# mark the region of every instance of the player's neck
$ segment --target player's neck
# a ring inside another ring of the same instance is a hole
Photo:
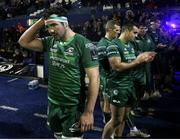
[[[114,37],[110,37],[112,36],[108,33],[106,33],[105,38],[106,38],[111,41],[113,38]]]
[[[63,40],[65,41],[63,42],[67,41],[75,35],[75,31],[74,33],[70,28],[66,30],[66,32],[65,36]]]
[[[129,39],[125,36],[126,35],[122,33],[119,38],[123,43],[127,44],[129,41]]]

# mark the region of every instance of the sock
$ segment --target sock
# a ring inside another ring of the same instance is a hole
[[[130,131],[138,131],[137,127],[135,126],[131,128],[130,127]]]

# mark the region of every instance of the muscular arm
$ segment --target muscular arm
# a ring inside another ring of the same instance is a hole
[[[85,70],[89,79],[88,92],[87,96],[87,100],[85,108],[83,113],[80,119],[81,127],[81,131],[86,131],[92,129],[94,121],[93,114],[94,109],[96,101],[98,95],[99,85],[99,71],[98,67],[94,67],[96,68],[86,68]]]
[[[138,65],[140,63],[136,60],[135,60],[130,63],[128,63],[122,62],[120,57],[110,57],[109,60],[111,66],[113,70],[121,72],[122,71],[127,70],[134,67]]]
[[[109,62],[113,70],[119,71],[119,72],[130,69],[144,62],[149,62],[154,59],[151,58],[155,56],[156,55],[152,53],[154,52],[144,52],[140,54],[136,57],[136,59],[129,63],[125,62],[122,62],[120,57],[118,56],[114,56],[109,58]]]
[[[87,103],[85,108],[85,112],[88,112],[93,113],[95,104],[96,103],[96,99],[98,94],[99,84],[99,71],[98,67],[94,67],[96,68],[87,68],[85,69],[87,74],[87,76],[89,79],[88,92],[87,99]]]
[[[42,19],[40,19],[23,33],[18,42],[19,42],[19,43],[22,47],[30,49],[36,51],[41,51],[43,50],[43,46],[42,41],[41,39],[36,37],[37,35],[37,31],[44,26],[44,20]]]

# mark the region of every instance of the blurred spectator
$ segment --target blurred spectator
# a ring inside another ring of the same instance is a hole
[[[17,31],[22,34],[25,30],[24,26],[20,23],[18,23],[17,27]]]
[[[29,55],[27,50],[25,50],[22,52],[23,58],[23,63],[22,61],[23,65],[27,65],[32,63],[32,59]]]
[[[23,56],[20,49],[16,48],[14,54],[13,55],[13,59],[14,57],[13,62],[16,64],[18,64],[23,62]]]
[[[133,11],[132,10],[128,10],[125,12],[125,16],[124,23],[122,24],[131,23],[135,20],[134,19],[135,15]]]
[[[4,58],[6,58],[6,53],[4,48],[3,48],[1,49],[0,50],[0,56]]]
[[[144,4],[145,6],[145,8],[152,9],[156,8],[157,6],[156,2],[153,0],[146,0]]]
[[[6,52],[6,58],[8,61],[9,62],[13,62],[13,50],[10,48],[8,48]]]

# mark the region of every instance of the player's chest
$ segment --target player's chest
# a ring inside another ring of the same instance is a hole
[[[133,47],[128,44],[129,45],[124,45],[121,49],[122,51],[122,56],[123,54],[122,58],[125,60],[123,61],[130,62],[136,58],[135,53],[135,51]]]
[[[78,62],[80,57],[77,49],[75,45],[70,45],[66,46],[59,44],[55,44],[50,48],[49,53],[49,59],[53,62],[59,63],[63,63],[67,65],[76,65]]]

